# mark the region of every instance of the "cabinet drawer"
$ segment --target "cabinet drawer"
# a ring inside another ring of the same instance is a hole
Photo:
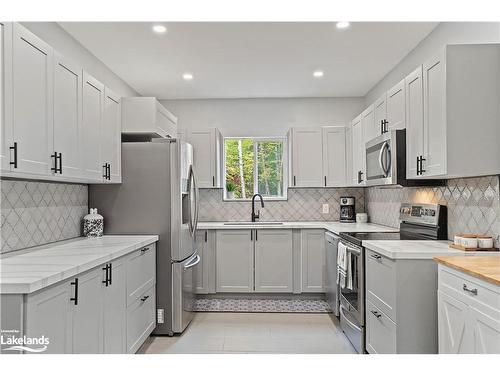
[[[375,306],[387,315],[391,319],[395,321],[396,319],[396,309],[395,305],[396,301],[396,272],[395,261],[389,259],[371,250],[367,249],[366,252],[366,283],[367,299],[371,301]]]
[[[127,309],[127,353],[135,353],[153,330],[155,326],[155,310],[156,302],[155,287],[154,285],[138,297]]]
[[[367,351],[371,354],[396,354],[396,324],[385,314],[373,304],[367,300],[366,307],[367,307],[366,314],[366,345]]]
[[[129,256],[127,260],[127,306],[132,303],[155,283],[155,275],[156,271],[155,266],[156,261],[155,252],[155,244],[150,244],[141,249],[136,251]]]
[[[478,279],[477,282],[474,278],[457,271],[441,266],[439,269],[439,289],[443,292],[448,294],[465,303],[473,305],[478,305],[486,310],[484,312],[495,317],[496,319],[500,319],[500,295],[498,292],[488,288],[482,285]]]

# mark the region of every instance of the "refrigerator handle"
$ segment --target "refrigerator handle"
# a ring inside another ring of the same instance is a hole
[[[195,234],[197,229],[199,212],[199,192],[193,167],[191,165],[191,173],[192,175],[195,198],[195,216],[193,226],[193,237]]]

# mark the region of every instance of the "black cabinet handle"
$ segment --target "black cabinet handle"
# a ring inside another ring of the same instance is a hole
[[[255,230],[255,241],[258,241],[258,230]]]
[[[107,179],[107,163],[106,163],[104,164],[103,165],[103,171],[104,169],[103,176],[101,176],[105,179]]]
[[[16,142],[14,142],[13,146],[9,147],[9,149],[14,151],[14,160],[9,163],[11,166],[12,164],[14,168],[18,168],[18,143]]]
[[[147,295],[141,298],[142,303],[143,302],[146,301],[149,297],[149,295]]]
[[[421,175],[425,172],[427,171],[424,169],[423,168],[423,162],[427,160],[424,158],[422,157],[424,156],[420,156],[420,173]]]
[[[328,177],[324,176],[324,185],[326,188],[327,184],[327,178]]]
[[[381,121],[382,129],[382,134],[387,133],[388,131],[387,127],[388,121],[385,119]]]
[[[111,164],[108,163],[107,168],[107,170],[108,180],[112,179],[111,178],[111,171],[110,167],[111,169]]]
[[[61,175],[62,173],[62,153],[59,153],[58,157],[57,157],[59,164],[58,171]]]
[[[109,266],[109,285],[112,285],[112,263],[110,263]]]
[[[296,176],[293,176],[293,185],[296,186]]]
[[[251,241],[253,241],[253,231],[252,229],[250,233],[251,235]]]
[[[208,240],[208,232],[209,231],[205,230],[205,242],[209,241]]]
[[[142,254],[143,253],[147,252],[147,251],[151,248],[147,247],[145,247],[140,250]]]
[[[213,176],[213,187],[215,187],[215,176]]]
[[[74,295],[74,297],[69,300],[74,302],[74,305],[78,305],[78,278],[76,278],[75,277],[74,282],[70,282],[72,283],[70,284],[75,286]]]
[[[375,317],[380,318],[382,315],[376,311],[371,310],[371,312]]]
[[[51,171],[58,173],[59,169],[58,168],[58,154],[59,153],[55,152],[51,155],[51,159],[52,157],[54,161],[54,165],[55,166],[51,167]]]
[[[417,176],[420,175],[420,166],[419,168],[420,162],[420,156],[417,156],[416,167],[416,172]]]
[[[106,288],[109,284],[109,266],[107,265],[101,269],[105,271],[105,280],[102,281],[103,284],[105,284]]]
[[[380,134],[383,134],[384,132],[384,125],[383,120],[381,120],[380,125]]]
[[[364,182],[363,181],[362,177],[363,173],[362,171],[358,171],[358,183]]]

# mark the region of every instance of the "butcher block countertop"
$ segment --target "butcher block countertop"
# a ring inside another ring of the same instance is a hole
[[[496,285],[500,286],[500,256],[476,256],[472,257],[456,256],[440,256],[433,259],[439,263],[483,280]]]

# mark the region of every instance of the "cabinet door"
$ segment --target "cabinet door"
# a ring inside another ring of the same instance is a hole
[[[345,133],[346,143],[346,182],[348,186],[352,184],[353,180],[353,149],[352,128],[352,124],[350,124],[346,129],[346,135]]]
[[[405,78],[406,106],[406,130],[407,158],[406,177],[409,178],[417,178],[417,159],[423,155],[423,92],[422,67],[419,67]]]
[[[365,143],[371,140],[379,135],[380,130],[380,126],[377,128],[375,124],[375,114],[374,105],[372,105],[366,109],[362,113],[362,125],[364,133],[363,149],[365,144]]]
[[[13,77],[12,81],[13,87],[13,141],[17,143],[17,166],[14,170],[20,172],[46,176],[51,174],[51,155],[53,148],[53,49],[47,44],[16,22],[13,27]]]
[[[324,186],[324,175],[322,169],[323,164],[322,143],[322,132],[320,127],[313,127],[309,128],[292,128],[292,177],[291,186],[298,187],[319,187]]]
[[[69,177],[84,178],[81,165],[81,110],[82,88],[82,72],[81,68],[68,61],[56,52],[54,55],[54,147],[53,151],[61,155],[62,167],[62,176]]]
[[[302,261],[302,292],[324,292],[325,253],[325,249],[324,230],[314,230],[302,230],[301,239]]]
[[[0,165],[2,170],[7,171],[11,171],[11,152],[9,148],[13,146],[12,111],[12,37],[12,23],[0,21],[0,124],[1,128],[0,139]]]
[[[110,177],[109,182],[121,182],[121,114],[120,97],[111,90],[105,87],[103,123],[101,134],[101,164],[109,163]]]
[[[468,306],[464,303],[438,290],[438,316],[439,354],[450,354],[473,353],[474,349],[473,344],[473,337],[467,324],[468,314]]]
[[[221,230],[217,232],[216,257],[216,292],[253,292],[254,288],[254,275],[253,271],[254,263],[254,253],[253,230]]]
[[[327,186],[344,186],[346,182],[346,140],[345,127],[341,126],[334,127],[322,127],[323,149],[323,159],[324,185]]]
[[[485,314],[474,307],[469,306],[469,318],[474,337],[474,354],[500,354],[500,321]]]
[[[371,354],[397,354],[396,332],[397,328],[394,322],[382,312],[381,312],[370,302],[366,300],[366,345],[367,351]]]
[[[199,294],[215,293],[215,275],[216,271],[215,262],[215,240],[213,231],[203,230],[197,230],[195,242],[197,251],[201,259],[199,265],[195,268],[196,272],[196,293]]]
[[[387,92],[387,112],[388,130],[391,131],[392,130],[405,129],[406,125],[405,124],[405,80],[403,79],[393,87]]]
[[[126,315],[127,301],[126,278],[126,265],[123,259],[119,259],[110,263],[108,274],[110,281],[106,287],[104,284],[104,300],[103,321],[104,353],[116,353],[114,354],[126,353]]]
[[[85,175],[87,179],[97,181],[103,181],[104,167],[101,163],[100,151],[101,131],[103,119],[104,85],[84,71],[83,73],[82,130],[82,163]]]
[[[292,230],[284,229],[270,230],[272,229],[255,230],[255,292],[292,292],[293,288],[293,259],[292,236]]]
[[[365,168],[366,160],[365,156],[366,150],[365,151],[364,132],[363,125],[361,119],[361,115],[352,121],[352,149],[353,159],[352,182],[354,186],[359,185],[365,185]]]
[[[158,133],[168,138],[175,138],[177,134],[177,121],[175,117],[158,102],[156,100],[156,126]]]
[[[445,55],[444,48],[440,53],[428,60],[423,66],[423,106],[424,110],[423,133],[424,160],[422,166],[424,171],[423,175],[428,177],[433,176],[437,176],[446,174],[446,82]]]
[[[89,354],[102,353],[103,349],[103,281],[105,281],[104,272],[99,266],[98,268],[78,276],[77,295],[77,300],[73,307],[72,325],[73,329],[72,336],[72,351],[76,354]]]
[[[49,339],[49,343],[47,349],[44,353],[57,354],[72,353],[72,333],[71,304],[74,303],[70,301],[73,292],[68,281],[28,295],[26,301],[26,310],[25,314],[26,318],[25,335],[28,337],[41,337],[42,335]]]
[[[385,92],[374,104],[374,124],[373,133],[376,136],[383,134],[385,130],[385,126],[383,125],[384,121],[387,121],[387,98]]]
[[[220,187],[218,183],[216,167],[218,162],[216,158],[216,129],[205,129],[203,130],[192,130],[188,132],[187,140],[193,147],[193,162],[198,184],[200,188],[211,188]]]

